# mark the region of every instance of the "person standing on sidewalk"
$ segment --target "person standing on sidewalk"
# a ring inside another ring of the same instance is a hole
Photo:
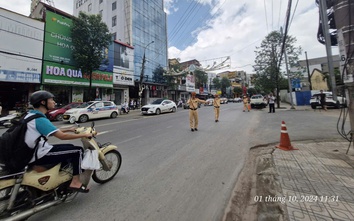
[[[196,98],[196,94],[197,93],[193,92],[191,93],[191,97],[187,102],[189,105],[189,115],[190,127],[192,132],[194,131],[198,131],[198,113],[197,108],[198,110],[198,104],[201,103],[206,103],[206,101]]]
[[[323,93],[323,90],[320,90],[320,103],[322,107],[322,110],[323,108],[326,112],[327,111],[326,102],[326,94]]]
[[[268,113],[275,113],[275,99],[276,99],[273,95],[273,93],[270,93],[268,97],[269,111]]]
[[[248,100],[248,97],[245,95],[243,96],[243,100],[244,108],[243,106],[243,111],[244,113],[247,108],[248,112],[250,111]]]
[[[220,99],[218,94],[215,94],[215,96],[213,102],[215,117],[215,122],[218,122],[218,120],[220,112]]]

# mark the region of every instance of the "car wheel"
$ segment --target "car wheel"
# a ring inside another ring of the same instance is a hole
[[[172,109],[172,112],[176,112],[176,108],[174,106]]]
[[[116,118],[118,115],[118,113],[116,112],[112,112],[110,116],[112,118]]]
[[[156,115],[159,115],[161,112],[161,110],[159,109],[156,110]]]
[[[315,104],[311,104],[311,108],[314,109],[316,109],[316,105]]]
[[[88,116],[86,115],[81,115],[79,118],[79,122],[82,123],[89,121],[88,120]]]
[[[58,121],[62,121],[63,119],[63,114],[58,114],[56,117],[57,122]]]

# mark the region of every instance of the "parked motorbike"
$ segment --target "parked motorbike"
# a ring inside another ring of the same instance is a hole
[[[5,126],[3,127],[8,128],[12,126],[11,120],[19,116],[18,113],[14,113],[3,117],[0,117],[0,126]]]
[[[65,202],[70,202],[76,197],[78,193],[69,189],[72,177],[72,164],[62,165],[60,163],[49,168],[44,168],[40,166],[26,167],[22,172],[11,174],[4,170],[0,171],[0,220],[14,221],[17,220],[23,220],[43,210]],[[88,149],[97,150],[99,154],[99,159],[101,168],[93,171],[87,170],[79,176],[83,184],[88,185],[91,177],[96,182],[102,184],[111,180],[118,172],[122,162],[122,158],[116,146],[109,143],[101,144],[95,141],[95,135],[94,121],[90,127],[78,127],[75,133],[89,133],[94,136],[91,138],[82,138],[83,149]]]

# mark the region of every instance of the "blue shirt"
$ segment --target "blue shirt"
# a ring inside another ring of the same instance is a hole
[[[59,130],[59,129],[55,127],[45,115],[41,112],[37,110],[31,110],[27,116],[26,115],[25,119],[30,116],[37,114],[43,115],[43,117],[37,118],[27,123],[27,130],[25,138],[25,142],[29,147],[34,148],[36,143],[37,138],[41,136],[42,135],[46,137],[47,138],[54,133]],[[42,157],[48,153],[51,149],[53,146],[41,139],[39,143],[37,154],[38,159]],[[33,156],[30,162],[30,163],[34,161],[35,161],[35,156]]]

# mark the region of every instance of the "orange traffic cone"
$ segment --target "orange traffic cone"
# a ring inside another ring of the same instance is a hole
[[[277,148],[288,151],[289,150],[298,150],[298,149],[293,147],[291,144],[290,140],[285,123],[286,122],[282,121],[281,128],[280,144],[276,146]]]

